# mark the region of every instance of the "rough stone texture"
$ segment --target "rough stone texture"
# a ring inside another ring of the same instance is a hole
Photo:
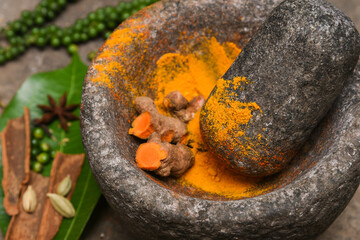
[[[46,71],[66,66],[70,60],[68,55],[65,50],[60,50],[54,51],[48,47],[42,51],[34,49],[10,63],[0,67],[0,102],[7,103],[15,93],[19,85],[28,77],[33,73],[41,71]],[[116,212],[111,209],[104,198],[101,198],[81,238],[81,239],[94,240],[102,239],[105,240],[111,240],[116,239],[127,240],[134,239],[126,231],[125,227],[116,220]],[[334,222],[317,240],[357,240],[360,235],[360,188],[341,215]],[[111,4],[115,4],[118,0],[79,0],[77,4],[72,4],[59,18],[56,22],[61,25],[65,25],[71,22],[78,17],[83,17],[90,11],[101,5]],[[25,1],[21,0],[0,0],[0,26],[4,26],[7,20],[15,19],[23,9],[30,9],[40,0],[29,0]],[[358,29],[360,29],[360,1],[356,0],[330,0],[330,2],[342,9],[356,24]],[[86,55],[90,50],[94,50],[101,46],[103,39],[98,40],[80,46],[80,51],[84,60],[86,60]],[[0,104],[0,115],[3,109]]]
[[[261,176],[270,175],[282,170],[295,155],[319,122],[329,110],[333,102],[340,92],[346,79],[351,75],[359,57],[360,51],[360,40],[359,35],[352,21],[341,12],[323,0],[287,0],[277,7],[246,46],[233,64],[223,77],[225,81],[224,87],[218,84],[210,95],[201,112],[200,124],[204,141],[218,156],[230,163],[232,168],[245,175],[252,176]],[[252,109],[253,117],[245,124],[236,111],[234,115],[229,110],[233,105],[228,105],[227,101],[244,103],[255,102],[261,110]],[[246,77],[250,83],[234,83],[235,77]],[[216,111],[221,111],[230,115],[222,120],[217,117]],[[247,148],[242,146],[252,146]]]
[[[120,218],[122,226],[127,227],[139,238],[154,239],[306,239],[314,237],[326,229],[345,207],[355,191],[360,181],[360,121],[358,117],[360,113],[360,65],[355,74],[348,82],[335,106],[314,133],[310,141],[291,163],[283,174],[268,180],[278,186],[274,191],[257,197],[230,201],[215,201],[192,197],[178,192],[159,184],[137,168],[133,161],[136,148],[140,145],[127,135],[129,112],[134,111],[127,100],[116,100],[109,89],[91,81],[97,75],[91,68],[84,84],[81,115],[83,140],[91,167],[106,199]],[[155,35],[153,40],[154,48],[156,38],[166,38],[167,44],[163,46],[163,53],[176,46],[177,33],[185,26],[191,26],[193,32],[202,26],[219,29],[224,39],[240,39],[229,34],[221,24],[243,30],[247,39],[269,11],[278,1],[271,2],[263,0],[231,1],[202,1],[189,0],[185,2],[175,1],[166,1],[148,9],[147,18],[142,19],[146,25],[151,25]],[[139,70],[137,89],[146,88],[142,83],[146,68],[154,66],[143,65]],[[225,13],[227,4],[231,4],[231,15],[210,14],[211,10],[220,13]],[[120,91],[124,99],[131,98],[132,94],[127,91]],[[233,22],[234,16],[243,15],[243,21]],[[116,87],[120,88],[122,83],[120,76]],[[141,57],[134,51],[134,57]],[[141,60],[136,66],[141,66]]]

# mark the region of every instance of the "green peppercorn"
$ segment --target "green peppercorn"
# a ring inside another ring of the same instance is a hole
[[[54,159],[56,155],[57,151],[56,150],[52,150],[50,154],[52,156],[50,157]]]
[[[54,34],[56,37],[61,38],[64,36],[64,33],[62,29],[58,29]]]
[[[66,35],[62,38],[62,44],[66,46],[70,44],[71,44],[72,40],[70,36]]]
[[[74,26],[74,30],[79,33],[80,32],[83,30],[83,24],[81,22],[77,22]]]
[[[93,38],[97,36],[98,33],[96,28],[91,27],[90,29],[89,27],[89,37]]]
[[[34,138],[32,139],[31,140],[31,146],[34,147],[39,147],[40,143],[40,141],[38,139]]]
[[[130,2],[132,6],[132,8],[138,8],[140,5],[140,1],[138,0],[132,0],[134,1]]]
[[[24,23],[29,27],[30,27],[34,24],[34,20],[32,18],[28,18],[24,20]]]
[[[51,2],[49,8],[53,11],[55,12],[59,12],[61,10],[60,7],[57,2]]]
[[[100,12],[96,13],[96,21],[101,22],[105,21],[106,17],[104,13],[103,12]]]
[[[6,60],[10,60],[14,58],[14,57],[11,52],[12,51],[6,50],[8,51],[5,51],[4,55]]]
[[[130,11],[132,8],[132,4],[129,2],[124,2],[124,10],[126,11]]]
[[[92,22],[96,20],[97,16],[96,13],[92,12],[88,14],[87,18],[91,21],[92,21]]]
[[[13,22],[11,26],[12,27],[14,31],[19,32],[21,30],[22,24],[19,20],[17,20]]]
[[[118,14],[122,14],[123,10],[124,12],[125,7],[125,3],[124,2],[120,2],[115,8],[115,9]]]
[[[12,45],[17,45],[17,38],[15,37],[13,37],[9,39],[9,43]]]
[[[25,10],[21,12],[21,16],[23,19],[27,19],[27,18],[31,17],[31,12],[26,10]]]
[[[47,27],[35,27],[44,25],[46,20],[52,20],[59,14],[61,10],[65,8],[67,3],[77,1],[75,0],[42,0],[33,11],[22,11],[19,19],[10,22],[7,29],[0,29],[0,36],[4,31],[7,40],[10,46],[5,50],[0,51],[0,64],[13,59],[17,56],[25,51],[28,46],[35,45],[42,48],[48,44],[56,48],[62,46],[67,46],[68,52],[71,54],[77,51],[76,46],[70,46],[72,43],[85,42],[102,34],[105,38],[109,37],[111,31],[120,23],[134,13],[157,0],[132,0],[132,2],[120,2],[115,6],[107,6],[103,8],[99,8],[95,11],[88,14],[87,18],[79,19],[70,27],[62,29],[54,25],[50,25]]]
[[[44,20],[45,21],[43,17],[42,16],[38,16],[35,18],[35,22],[37,25],[41,25],[44,24]]]
[[[37,156],[36,160],[37,158],[37,162],[42,163],[40,164],[45,164],[49,162],[50,160],[50,155],[48,153],[44,152],[42,153],[41,153]]]
[[[52,37],[50,42],[52,47],[57,48],[60,46],[61,42],[59,38],[55,37]]]
[[[104,38],[107,39],[111,34],[111,32],[107,32],[104,34]]]
[[[107,15],[109,19],[113,21],[117,21],[119,17],[116,11],[113,11],[108,14],[110,15]]]
[[[32,27],[31,33],[34,35],[38,35],[40,33],[40,29],[38,27],[34,27],[33,29]]]
[[[6,59],[4,55],[5,54],[0,54],[0,65],[4,63],[5,63]]]
[[[41,142],[40,145],[40,149],[44,152],[49,152],[51,148],[49,144],[45,142]]]
[[[43,165],[39,162],[36,161],[32,163],[31,166],[31,167],[33,171],[38,173],[42,172],[43,168]]]
[[[40,36],[35,40],[35,44],[40,47],[44,47],[46,45],[46,41],[47,42],[45,37]]]
[[[97,32],[103,32],[106,28],[105,24],[100,22],[100,23],[97,24],[96,27]]]
[[[43,129],[39,127],[37,129],[36,127],[33,131],[33,134],[34,138],[38,139],[42,139],[44,137],[45,133]]]
[[[39,30],[39,34],[43,36],[43,37],[47,36],[48,33],[46,28],[40,28]]]
[[[88,41],[89,38],[87,34],[85,33],[81,33],[80,36],[81,41],[84,42]]]
[[[109,6],[107,6],[104,8],[104,12],[106,16],[107,16],[113,12],[113,8]]]
[[[56,25],[51,25],[49,26],[48,27],[48,31],[51,33],[55,34],[59,29]]]
[[[26,49],[25,49],[24,45],[19,45],[18,47],[19,53],[21,53],[25,52]]]
[[[83,18],[85,19],[80,19],[82,23],[83,27],[86,27],[90,25],[90,20],[87,18]]]
[[[39,148],[31,148],[31,155],[33,158],[37,158],[35,157],[40,154],[40,152]]]
[[[48,19],[52,20],[52,18],[53,20],[56,16],[55,12],[50,10],[51,11],[48,11],[46,15]]]
[[[76,52],[77,54],[78,49],[76,45],[74,44],[70,44],[67,49],[68,53],[71,55],[75,54]]]
[[[20,53],[18,48],[14,46],[15,47],[10,47],[9,50],[12,56],[15,57],[19,55],[19,53]]]
[[[72,35],[72,39],[74,43],[76,43],[80,41],[81,40],[81,36],[80,33],[76,32]]]
[[[14,30],[10,29],[6,31],[6,37],[9,39],[15,36],[15,34]]]
[[[130,13],[128,12],[123,12],[121,16],[121,19],[124,20],[125,20],[130,17]]]
[[[63,8],[64,7],[66,6],[67,1],[65,0],[57,0],[58,5]]]

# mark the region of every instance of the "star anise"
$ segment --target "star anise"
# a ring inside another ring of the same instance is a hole
[[[35,125],[40,125],[44,124],[47,125],[49,124],[57,118],[59,118],[61,127],[66,131],[68,131],[68,126],[67,122],[70,121],[78,120],[79,118],[73,114],[71,112],[76,109],[79,105],[80,104],[71,104],[67,106],[66,107],[67,96],[66,91],[62,96],[59,101],[59,105],[57,105],[55,99],[49,95],[47,95],[50,106],[46,105],[37,105],[44,113],[42,117],[39,119],[35,119],[34,122]]]

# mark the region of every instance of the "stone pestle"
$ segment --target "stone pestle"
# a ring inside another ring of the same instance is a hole
[[[256,177],[270,175],[281,171],[296,154],[314,129],[330,108],[335,99],[340,93],[345,82],[351,75],[359,58],[360,48],[359,34],[351,20],[339,10],[323,0],[286,0],[273,10],[270,15],[245,47],[238,57],[214,88],[201,111],[200,120],[200,126],[203,138],[208,147],[220,158],[226,161],[232,169],[243,175]]]

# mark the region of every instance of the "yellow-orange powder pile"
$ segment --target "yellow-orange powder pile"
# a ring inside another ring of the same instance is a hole
[[[169,53],[162,56],[158,61],[154,81],[158,86],[158,94],[155,101],[161,112],[167,114],[161,108],[164,97],[169,93],[173,91],[178,90],[189,100],[200,94],[207,98],[217,82],[229,67],[241,51],[234,43],[226,43],[220,44],[214,37],[210,39],[204,39],[196,48],[192,49],[187,54]],[[189,134],[185,144],[190,145],[195,157],[195,161],[194,166],[179,179],[180,184],[188,185],[213,194],[230,198],[241,198],[256,195],[256,186],[257,180],[240,176],[230,171],[224,163],[218,159],[205,148],[201,137],[199,125],[199,111],[195,117],[188,125]],[[246,110],[239,113],[238,116],[244,119],[244,123],[248,122],[252,116],[249,108],[258,110],[260,108],[255,104],[249,104],[242,106],[233,106],[228,109],[239,109],[239,107]],[[233,80],[236,81],[246,81],[245,77]]]

